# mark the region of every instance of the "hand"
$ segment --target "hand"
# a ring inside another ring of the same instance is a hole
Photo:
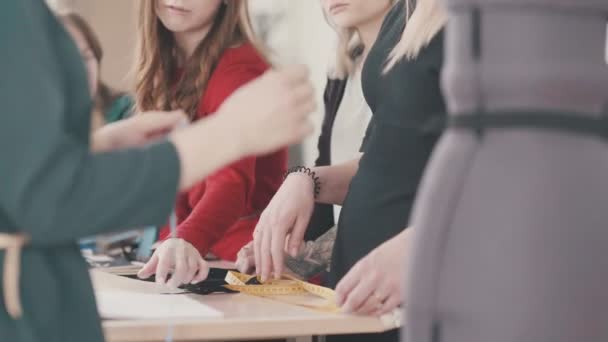
[[[405,280],[407,251],[407,231],[404,232],[376,248],[356,264],[339,283],[336,288],[337,304],[342,307],[344,312],[364,315],[371,315],[380,316],[392,311],[402,303]]]
[[[237,260],[235,264],[238,271],[245,274],[251,274],[255,269],[255,260],[253,248],[253,241],[242,247],[240,251],[237,254]]]
[[[283,147],[300,141],[314,130],[308,117],[316,108],[314,89],[309,79],[309,71],[304,67],[298,66],[285,68],[278,71],[269,71],[260,77],[237,90],[225,101],[218,111],[219,117],[230,122],[229,126],[232,130],[236,129],[235,136],[241,139],[240,148],[246,155],[269,153]]]
[[[165,136],[179,126],[187,122],[187,116],[181,111],[176,111],[172,112],[149,112],[134,116],[128,119],[106,125],[94,132],[92,139],[92,148],[93,152],[104,152],[119,149],[142,146],[155,140]]]
[[[138,278],[145,279],[156,274],[156,283],[163,285],[167,285],[176,288],[184,284],[193,284],[201,282],[207,277],[209,270],[208,266],[196,248],[189,243],[182,239],[174,238],[164,241],[156,250],[149,262],[142,268],[138,274]],[[170,271],[173,272],[167,284],[167,278]]]
[[[308,175],[294,173],[288,177],[262,214],[254,232],[254,252],[256,273],[261,276],[262,281],[266,281],[273,272],[277,279],[281,277],[284,267],[284,255],[286,246],[290,255],[295,257],[299,251],[308,225],[314,209],[314,182]]]

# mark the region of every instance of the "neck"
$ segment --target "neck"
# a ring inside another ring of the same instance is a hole
[[[182,65],[192,56],[199,45],[207,35],[211,29],[211,25],[208,25],[198,30],[186,32],[174,33],[174,37],[177,47],[177,51],[178,63]]]
[[[387,11],[382,13],[382,15],[361,25],[357,26],[357,31],[359,35],[364,46],[364,50],[362,56],[362,61],[364,61],[369,51],[374,44],[377,38],[383,22],[385,16],[389,9]]]

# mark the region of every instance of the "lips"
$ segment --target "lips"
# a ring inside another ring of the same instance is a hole
[[[332,14],[336,14],[344,10],[348,7],[348,5],[344,3],[337,3],[330,6],[329,11]]]
[[[173,13],[180,14],[186,14],[190,12],[187,9],[175,6],[167,5],[165,6],[167,10]]]

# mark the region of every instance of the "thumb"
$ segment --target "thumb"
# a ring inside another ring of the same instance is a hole
[[[158,256],[156,252],[152,257],[144,266],[138,273],[137,276],[141,279],[146,279],[152,276],[155,272],[156,268],[158,264]]]

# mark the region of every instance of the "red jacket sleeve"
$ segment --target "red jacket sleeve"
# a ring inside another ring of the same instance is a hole
[[[194,245],[203,256],[207,254],[213,245],[219,241],[227,230],[232,226],[242,217],[246,215],[247,204],[255,188],[255,173],[256,157],[250,157],[239,161],[219,171],[191,190],[191,192],[203,192],[196,203],[190,202],[191,211],[187,218],[178,225],[178,236]],[[209,86],[202,103],[201,114],[212,113],[216,112],[226,98],[240,87],[264,73],[265,68],[246,65],[235,65],[225,69],[225,71],[216,74]]]

